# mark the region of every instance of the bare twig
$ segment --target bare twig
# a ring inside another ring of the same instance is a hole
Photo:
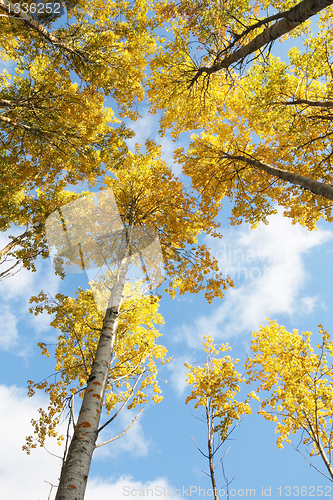
[[[103,446],[110,443],[124,435],[134,424],[137,420],[144,409],[145,408],[141,408],[139,412],[132,421],[131,423],[123,432],[107,441],[104,442],[100,444],[96,445],[96,448]]]

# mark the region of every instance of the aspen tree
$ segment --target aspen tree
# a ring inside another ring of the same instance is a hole
[[[206,362],[201,366],[193,366],[187,363],[184,365],[190,370],[187,374],[187,381],[191,388],[191,394],[185,399],[185,404],[195,400],[194,410],[204,409],[203,419],[207,425],[207,454],[197,447],[204,457],[208,460],[210,477],[215,500],[218,500],[216,476],[215,471],[220,462],[222,462],[222,468],[226,484],[227,496],[229,499],[228,490],[229,484],[224,472],[223,457],[216,463],[215,456],[235,427],[234,422],[240,421],[241,416],[252,413],[249,401],[251,397],[256,397],[253,392],[242,401],[238,401],[234,398],[240,390],[241,385],[245,380],[235,367],[239,360],[234,360],[229,356],[220,357],[221,354],[231,349],[228,343],[218,345],[214,344],[212,336],[204,336],[202,345],[206,353]],[[221,442],[216,446],[215,439],[217,433]]]
[[[317,456],[321,458],[329,478],[333,480],[333,468],[331,462],[331,457],[333,441],[332,428],[332,417],[333,413],[332,398],[333,385],[331,360],[333,352],[333,344],[328,332],[324,330],[323,326],[319,324],[319,334],[322,340],[315,346],[311,345],[312,332],[304,332],[300,333],[295,329],[289,332],[275,321],[270,321],[268,325],[253,333],[251,348],[253,355],[246,361],[248,383],[258,382],[257,393],[267,390],[267,394],[262,400],[259,412],[267,420],[276,422],[277,446],[282,449],[284,442],[291,444],[293,435],[303,431],[300,445],[296,448],[304,456],[299,448],[301,444],[305,445],[305,453],[309,456],[311,465],[318,470],[316,466],[311,463],[311,457]]]
[[[202,290],[209,301],[214,297],[223,297],[222,290],[227,288],[232,282],[228,277],[224,278],[218,269],[217,263],[205,246],[197,243],[197,235],[204,230],[216,234],[217,225],[214,221],[219,206],[213,202],[207,205],[207,210],[197,210],[195,198],[187,194],[182,183],[174,177],[170,169],[160,157],[160,148],[151,142],[147,142],[148,153],[144,156],[137,147],[137,153],[128,153],[122,169],[117,171],[116,177],[107,176],[104,180],[105,185],[112,189],[118,208],[122,223],[126,232],[136,227],[151,227],[158,233],[162,251],[166,275],[169,279],[168,291],[173,298],[178,291],[181,295],[187,291],[196,293]],[[102,323],[97,349],[89,363],[89,377],[84,380],[84,397],[75,431],[63,467],[56,499],[83,498],[91,460],[96,444],[105,392],[110,374],[110,367],[113,354],[119,316],[125,284],[128,264],[127,258],[119,259],[120,265],[114,287],[116,305],[108,307]],[[48,414],[42,411],[40,421],[34,424],[41,445],[46,435],[55,435],[54,426],[68,394],[63,386],[52,388],[46,383],[34,386],[46,390],[55,405],[50,407]],[[34,310],[37,314],[45,309],[51,312],[56,310],[60,319],[62,306],[53,310],[45,301],[45,294],[32,299],[38,303]],[[88,260],[99,258],[95,251],[94,243],[87,243]],[[96,227],[103,226],[103,221],[95,217],[93,223]],[[63,347],[55,354],[63,359]],[[26,450],[29,451],[33,440],[29,439]],[[80,328],[81,321],[78,316],[76,328]],[[52,324],[57,328],[61,325],[56,321]],[[77,231],[81,234],[80,221]],[[35,392],[31,383],[31,395]],[[73,222],[74,229],[77,222]],[[118,398],[114,397],[115,404]]]
[[[152,59],[148,93],[152,104],[152,111],[162,110],[161,131],[170,130],[176,139],[183,132],[201,129],[201,135],[193,135],[189,148],[180,148],[176,156],[185,173],[191,178],[193,185],[203,199],[213,196],[217,199],[229,198],[233,203],[232,223],[250,222],[254,227],[261,221],[267,222],[267,216],[276,212],[276,204],[284,207],[284,215],[312,230],[320,218],[332,221],[332,177],[331,173],[332,141],[331,85],[332,75],[332,2],[266,2],[221,2],[215,10],[209,2],[190,2],[161,6],[161,19],[172,19],[169,29],[172,34]],[[280,29],[286,30],[280,40],[303,35],[305,48],[292,47],[284,60],[262,51],[267,43],[281,35]],[[316,22],[318,30],[311,30],[311,22]],[[318,19],[312,19],[312,14],[318,14]]]

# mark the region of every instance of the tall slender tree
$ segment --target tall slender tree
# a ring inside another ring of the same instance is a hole
[[[251,397],[255,397],[254,392],[247,396],[244,401],[238,401],[234,398],[240,390],[242,384],[245,380],[234,366],[239,360],[232,360],[231,356],[218,357],[223,353],[231,349],[228,344],[215,345],[211,336],[205,336],[202,344],[206,354],[206,362],[201,366],[193,366],[187,363],[184,364],[189,370],[187,377],[187,381],[192,390],[185,400],[185,404],[195,400],[194,408],[197,410],[202,409],[204,413],[202,417],[207,426],[207,452],[205,452],[196,445],[199,450],[207,460],[209,465],[209,475],[211,482],[214,499],[218,500],[218,488],[215,470],[222,461],[222,468],[226,484],[227,498],[229,498],[228,489],[229,483],[226,477],[223,464],[223,457],[216,463],[217,454],[235,427],[234,422],[239,421],[242,416],[251,413],[249,401]],[[216,445],[216,435],[219,435],[220,444]]]
[[[207,204],[207,210],[196,210],[195,198],[186,193],[182,184],[172,174],[171,170],[159,156],[160,149],[153,142],[147,142],[148,153],[144,156],[138,149],[136,154],[129,153],[122,169],[117,171],[117,177],[106,177],[104,182],[113,192],[124,229],[124,241],[118,252],[119,267],[111,289],[111,298],[104,316],[97,347],[90,362],[83,400],[75,430],[62,471],[56,499],[83,498],[92,455],[96,445],[105,392],[108,382],[116,335],[119,315],[123,298],[132,244],[136,246],[136,241],[131,241],[131,233],[135,227],[142,228],[149,227],[158,233],[162,250],[166,275],[170,280],[168,290],[173,297],[178,289],[179,293],[204,291],[209,302],[213,297],[223,297],[222,290],[232,283],[229,278],[223,278],[217,267],[217,263],[205,246],[197,244],[197,236],[203,231],[210,233],[216,232],[217,226],[214,220],[219,207],[215,202]],[[96,250],[96,243],[90,237],[96,233],[89,227],[89,239],[85,247],[84,237],[81,245],[82,251],[88,252],[88,261],[95,260],[99,264],[100,255]],[[113,245],[103,248],[103,259],[107,261],[114,249]],[[61,407],[64,397],[68,395],[63,391],[58,396],[57,409]],[[104,221],[94,216],[92,224],[103,228]],[[79,219],[75,216],[72,226],[80,225],[78,232],[83,238]],[[51,435],[55,428],[50,424]],[[49,385],[41,386],[49,391]],[[40,300],[45,301],[45,296],[41,295]],[[82,228],[87,225],[83,221]],[[42,412],[42,420],[46,417]]]
[[[0,76],[0,206],[1,210],[0,229],[7,230],[11,224],[25,227],[20,236],[14,238],[2,251],[0,259],[18,258],[29,266],[33,266],[25,251],[28,246],[41,244],[40,231],[46,218],[66,196],[59,194],[67,187],[85,181],[90,188],[107,168],[117,169],[118,162],[126,152],[125,139],[134,135],[114,117],[113,110],[104,106],[105,96],[112,96],[122,112],[135,118],[138,113],[131,106],[144,97],[143,80],[148,54],[153,50],[154,41],[149,30],[147,14],[148,5],[144,1],[130,6],[121,3],[99,2],[66,1],[67,23],[60,22],[57,12],[49,12],[50,4],[42,16],[35,13],[36,5],[28,1],[24,6],[2,1],[0,5],[0,58],[9,62],[8,70],[4,70]],[[1,271],[2,277],[13,271],[12,262]],[[46,198],[49,206],[45,212]]]

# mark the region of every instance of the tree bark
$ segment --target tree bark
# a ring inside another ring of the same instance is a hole
[[[206,415],[208,430],[208,455],[210,474],[211,481],[214,495],[214,500],[218,500],[217,490],[215,478],[214,461],[213,463],[214,452],[213,447],[214,433],[212,417],[211,416],[209,407],[209,403],[206,403]]]
[[[4,258],[15,246],[19,245],[25,240],[29,238],[35,233],[39,230],[37,226],[33,226],[20,235],[12,239],[4,248],[0,250],[0,259]]]
[[[55,500],[83,500],[92,457],[96,444],[105,391],[108,379],[118,321],[118,317],[128,268],[128,257],[125,257],[119,265],[117,281],[114,286],[104,320],[95,356],[74,433],[61,473],[60,481]]]
[[[81,53],[72,48],[67,44],[51,33],[42,25],[31,16],[21,11],[17,13],[15,11],[17,7],[18,3],[12,3],[7,0],[0,0],[0,10],[4,11],[10,17],[18,19],[38,33],[41,37],[45,39],[53,45],[59,48],[64,50],[72,55],[83,57]]]
[[[287,105],[285,106],[291,105],[296,106],[294,105],[303,104],[312,107],[333,108],[333,101],[313,101],[305,99],[294,99],[293,101],[289,101],[287,102],[283,101],[279,102],[274,102],[271,104]]]
[[[308,19],[327,7],[333,4],[333,0],[303,0],[286,12],[284,17],[265,30],[248,43],[231,54],[210,67],[200,67],[192,80],[190,86],[203,74],[209,75],[228,68],[233,64],[243,60],[250,55],[294,29]]]
[[[310,436],[313,440],[326,467],[329,473],[331,478],[333,479],[333,469],[331,464],[329,460],[321,443],[320,438],[318,434],[314,429],[313,426],[307,418],[309,425],[309,427],[311,432],[307,431],[310,435]],[[305,430],[307,430],[306,427]]]
[[[315,194],[323,197],[329,200],[333,201],[333,187],[322,182],[314,180],[308,177],[267,165],[257,160],[241,155],[234,155],[224,154],[224,157],[246,163],[260,170],[264,171],[270,175],[274,176],[298,186]]]
[[[32,133],[42,134],[46,135],[51,133],[47,131],[46,131],[20,123],[17,122],[9,117],[0,115],[0,121],[1,121],[16,128],[23,128],[23,129]]]

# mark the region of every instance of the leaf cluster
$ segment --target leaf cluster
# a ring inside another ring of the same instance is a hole
[[[50,401],[48,409],[40,409],[40,418],[32,420],[35,437],[29,436],[24,449],[29,452],[38,445],[43,445],[47,436],[57,436],[59,443],[62,439],[58,434],[57,426],[66,407],[71,407],[74,396],[83,397],[84,390],[89,377],[103,321],[103,314],[96,309],[93,296],[90,290],[86,291],[79,289],[74,299],[58,293],[53,301],[42,291],[38,297],[32,297],[30,303],[38,303],[30,309],[36,315],[45,311],[54,316],[50,325],[61,332],[58,337],[55,355],[57,362],[55,368],[56,372],[54,376],[40,382],[29,381],[29,396],[33,396],[36,390],[42,390],[49,395]],[[165,347],[156,342],[161,335],[155,326],[163,323],[163,318],[158,312],[159,299],[154,296],[140,296],[134,298],[123,307],[120,315],[112,361],[109,372],[104,403],[103,404],[108,415],[125,403],[129,409],[146,404],[150,399],[156,403],[163,399],[157,378],[157,364],[167,362],[166,356],[167,352]],[[42,354],[48,357],[50,353],[47,343],[39,343]]]

